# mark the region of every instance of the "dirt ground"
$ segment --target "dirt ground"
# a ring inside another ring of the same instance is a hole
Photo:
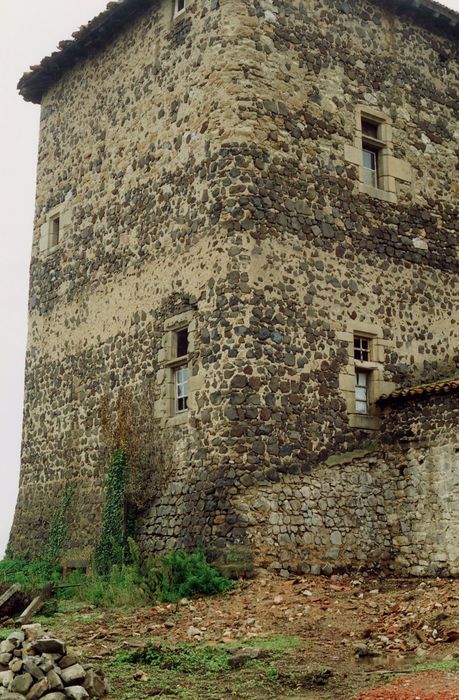
[[[102,611],[88,607],[69,610],[45,621],[51,631],[67,641],[71,650],[105,669],[111,685],[110,700],[140,700],[144,698],[180,698],[187,700],[286,698],[309,700],[459,700],[459,580],[407,580],[362,576],[324,578],[308,577],[286,580],[261,573],[255,580],[240,583],[234,591],[222,596],[189,600],[131,611]]]

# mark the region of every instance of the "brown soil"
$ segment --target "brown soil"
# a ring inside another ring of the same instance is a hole
[[[279,678],[290,678],[289,683],[270,697],[312,700],[459,700],[459,618],[459,582],[447,580],[406,580],[358,576],[333,578],[307,577],[288,580],[274,578],[262,573],[255,580],[241,583],[239,588],[225,596],[195,599],[127,612],[102,611],[89,608],[81,609],[72,615],[56,615],[50,622],[51,631],[69,642],[73,650],[85,657],[104,663],[120,650],[139,648],[154,639],[171,645],[203,643],[213,645],[249,644],[252,639],[269,639],[276,635],[299,639],[299,646],[291,648],[278,663]],[[321,665],[331,670],[332,676],[323,686],[309,689],[291,682],[291,678],[311,665]],[[217,676],[208,692],[201,684],[199,693],[191,688],[190,694],[176,697],[207,698],[233,698],[231,689],[240,671],[231,671],[225,678],[219,695]],[[252,695],[238,693],[239,698],[265,698],[270,696],[255,689]],[[132,698],[120,687],[112,700]],[[430,672],[429,666],[442,661],[441,671],[436,665]],[[394,674],[402,673],[402,677],[393,682]],[[422,663],[422,673],[417,672],[416,665]],[[152,697],[139,693],[135,698]]]
[[[416,674],[408,678],[404,678],[384,687],[369,691],[359,696],[357,700],[459,700],[459,682],[457,676],[455,677],[451,674],[443,673],[428,672],[421,674]]]

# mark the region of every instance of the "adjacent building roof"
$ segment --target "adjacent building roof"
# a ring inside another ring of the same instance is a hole
[[[459,392],[459,376],[457,376],[452,378],[406,388],[402,388],[381,396],[378,400],[378,402],[384,402],[397,400],[406,398],[410,398],[422,396],[428,396],[442,394],[448,394],[454,392]]]
[[[138,16],[155,4],[158,0],[119,0],[108,4],[106,10],[100,14],[72,35],[73,39],[60,42],[59,50],[44,58],[39,65],[31,66],[30,71],[25,73],[18,84],[19,91],[25,100],[39,104],[49,88],[77,63],[85,59],[95,51],[100,50],[109,43]],[[457,34],[459,23],[459,13],[444,6],[433,0],[383,0],[394,12],[405,14],[410,13],[427,23],[430,28]],[[382,0],[373,0],[380,5]]]

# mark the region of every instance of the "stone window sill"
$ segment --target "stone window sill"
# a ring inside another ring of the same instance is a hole
[[[189,420],[189,411],[185,411],[168,417],[167,422],[168,425],[173,427],[187,424]]]
[[[187,8],[185,8],[185,9],[176,14],[172,17],[172,23],[173,25],[178,24],[187,16]]]
[[[349,423],[350,427],[358,429],[369,430],[378,430],[381,425],[381,419],[377,416],[368,415],[353,413],[349,414]]]
[[[360,193],[365,194],[372,197],[386,202],[393,203],[397,203],[397,198],[395,193],[386,191],[360,182]]]

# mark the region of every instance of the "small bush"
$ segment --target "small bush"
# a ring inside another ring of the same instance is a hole
[[[144,574],[147,585],[153,594],[161,601],[172,602],[185,598],[189,598],[197,594],[206,595],[212,595],[227,592],[233,588],[233,582],[225,578],[207,562],[203,549],[199,548],[190,554],[180,550],[174,550],[158,558],[148,560],[144,568]]]

